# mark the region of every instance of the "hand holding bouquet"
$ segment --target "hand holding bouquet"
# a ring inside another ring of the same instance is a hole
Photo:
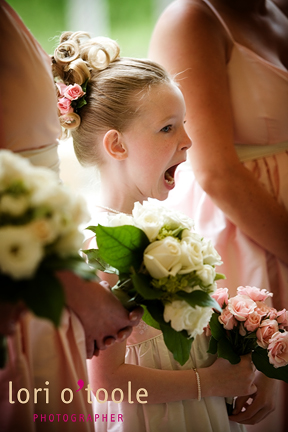
[[[100,225],[87,228],[95,233],[98,249],[92,249],[84,251],[88,255],[89,262],[98,263],[99,270],[110,273],[116,273],[119,277],[119,283],[112,289],[126,307],[134,307],[136,303],[143,306],[145,311],[143,319],[146,323],[162,331],[166,345],[173,354],[175,359],[182,365],[188,360],[192,342],[194,337],[202,332],[207,325],[213,312],[212,308],[220,309],[217,302],[210,296],[216,289],[216,280],[224,276],[215,272],[215,266],[222,263],[219,255],[210,243],[206,241],[197,234],[191,231],[193,222],[181,213],[173,212],[150,201],[146,201],[142,204],[136,203],[131,216],[120,213],[107,216],[107,226]]]
[[[67,190],[64,186],[60,184],[56,174],[47,169],[32,166],[27,160],[9,151],[1,150],[0,155],[0,279],[0,301],[14,303],[22,300],[36,315],[50,319],[55,325],[59,324],[62,309],[64,305],[64,293],[61,285],[55,274],[57,270],[68,269],[84,277],[96,277],[78,253],[84,237],[78,230],[78,225],[88,219],[88,215],[84,201]]]
[[[270,378],[279,379],[288,383],[288,313],[285,309],[278,311],[274,308],[267,305],[264,301],[273,295],[264,289],[260,290],[259,288],[247,286],[245,287],[241,286],[237,288],[237,295],[229,299],[228,288],[219,288],[212,295],[217,301],[222,309],[222,312],[215,311],[212,316],[209,325],[212,334],[208,352],[215,354],[228,360],[233,364],[240,362],[240,356],[251,353],[253,362],[256,368]]]

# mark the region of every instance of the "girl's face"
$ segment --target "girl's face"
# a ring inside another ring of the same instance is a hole
[[[122,139],[127,151],[126,165],[123,171],[125,185],[129,187],[134,201],[143,201],[149,197],[163,200],[167,198],[169,191],[173,189],[175,185],[174,176],[177,166],[186,160],[186,152],[191,146],[191,141],[184,128],[186,110],[183,96],[177,85],[164,83],[156,85],[150,89],[141,101],[138,117],[131,122],[127,130],[122,133]]]

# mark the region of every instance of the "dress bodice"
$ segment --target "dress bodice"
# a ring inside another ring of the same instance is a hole
[[[233,45],[231,55],[227,67],[228,80],[229,84],[234,122],[234,134],[236,143],[247,144],[258,144],[262,145],[273,144],[286,141],[288,137],[288,71],[264,59],[246,47],[236,42],[233,36],[233,29],[229,28],[219,13],[207,0],[202,0],[207,4],[220,21]]]

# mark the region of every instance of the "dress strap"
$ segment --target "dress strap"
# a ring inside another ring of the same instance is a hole
[[[221,23],[228,35],[232,42],[234,43],[235,41],[228,27],[223,19],[219,13],[213,5],[207,0],[202,0],[212,11],[216,16]]]

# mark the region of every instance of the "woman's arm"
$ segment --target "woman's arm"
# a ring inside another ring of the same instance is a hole
[[[233,145],[233,125],[227,74],[227,65],[231,49],[231,44],[222,26],[205,4],[179,2],[174,3],[166,11],[157,24],[151,42],[149,57],[163,65],[173,74],[179,73],[178,79],[185,98],[187,109],[187,131],[193,141],[189,156],[197,180],[201,186],[228,218],[252,239],[264,248],[288,264],[288,213],[261,185],[254,177],[239,161]]]

